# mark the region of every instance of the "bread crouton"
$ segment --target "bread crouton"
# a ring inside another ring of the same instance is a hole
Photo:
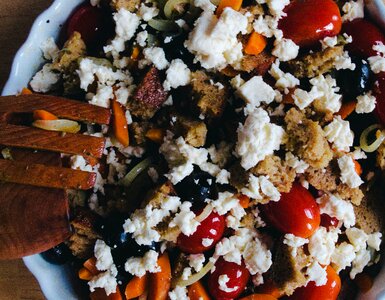
[[[204,146],[205,142],[206,142],[207,130],[206,124],[202,121],[193,120],[193,119],[181,116],[178,115],[176,123],[176,132],[180,132],[184,139],[187,143],[194,147],[200,147]]]
[[[260,75],[262,76],[266,74],[275,60],[275,57],[268,53],[269,52],[264,51],[258,55],[244,55],[241,61],[240,66],[240,70],[248,73],[252,73],[254,75]]]
[[[111,0],[110,4],[112,9],[116,11],[118,11],[121,9],[125,9],[131,12],[135,12],[139,7],[141,2],[141,0]]]
[[[298,156],[311,166],[315,168],[323,168],[327,166],[333,157],[333,154],[328,142],[324,136],[322,128],[318,123],[308,119],[305,117],[304,113],[292,107],[287,113],[285,117],[286,131],[288,137],[288,141],[286,145],[289,151],[293,152],[294,154]]]

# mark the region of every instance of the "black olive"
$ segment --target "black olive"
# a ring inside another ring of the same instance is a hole
[[[372,82],[373,74],[368,63],[364,60],[356,57],[352,57],[352,61],[356,66],[355,70],[346,69],[337,71],[336,76],[337,83],[340,88],[340,92],[343,96],[345,100],[350,101],[356,99],[356,97],[363,94],[369,90]]]
[[[128,216],[120,213],[113,213],[98,223],[97,229],[101,235],[106,244],[112,248],[117,247],[121,245],[131,238],[129,234],[125,233],[123,229],[123,225]]]
[[[184,43],[188,37],[187,34],[180,34],[180,35],[173,37],[170,42],[166,43],[163,44],[164,51],[167,59],[170,61],[177,58],[182,59],[185,63],[189,65],[193,64],[194,56],[194,55],[190,53],[184,45]]]
[[[62,243],[40,254],[47,262],[54,264],[61,265],[66,263],[70,261],[73,257],[71,252],[69,248],[63,243]]]
[[[174,187],[179,197],[180,196],[183,201],[189,201],[193,203],[203,203],[207,199],[216,199],[218,195],[215,179],[214,177],[207,173],[202,171],[195,165],[193,172]]]

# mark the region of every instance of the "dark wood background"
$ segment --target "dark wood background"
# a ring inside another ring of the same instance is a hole
[[[9,75],[11,65],[14,55],[26,38],[33,22],[37,16],[49,6],[54,1],[50,0],[0,0],[0,86],[1,91]],[[26,268],[21,260],[13,261],[0,261],[0,300],[39,300],[44,299],[37,282]]]

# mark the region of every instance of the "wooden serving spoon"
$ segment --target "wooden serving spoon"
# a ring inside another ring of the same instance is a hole
[[[47,131],[18,124],[14,124],[14,115],[29,114],[36,110],[44,109],[59,117],[73,120],[99,124],[109,124],[111,115],[108,109],[103,108],[80,102],[57,97],[40,95],[21,95],[15,96],[0,97],[0,150],[5,147],[10,148],[12,160],[4,160],[0,154],[0,259],[13,259],[45,251],[62,242],[70,236],[71,232],[69,221],[69,207],[65,189],[91,189],[95,183],[96,177],[94,173],[85,172],[62,167],[61,153],[75,154],[87,157],[101,158],[105,143],[105,139],[79,134],[75,134]]]

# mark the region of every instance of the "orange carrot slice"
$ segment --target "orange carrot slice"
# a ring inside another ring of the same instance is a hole
[[[223,11],[226,7],[229,7],[237,11],[239,11],[241,7],[242,3],[243,0],[221,0],[217,8],[216,13],[217,16],[220,16]]]
[[[100,272],[96,267],[96,259],[95,257],[91,257],[86,261],[84,262],[83,267],[87,269],[89,271],[94,275],[98,275]]]
[[[355,160],[354,161],[355,169],[356,173],[360,176],[362,173],[362,168],[359,162]]]
[[[58,118],[58,117],[51,113],[45,110],[35,110],[33,113],[33,119],[36,120],[57,120]]]
[[[126,148],[129,144],[129,136],[126,117],[125,116],[125,112],[123,106],[115,100],[112,101],[113,124],[113,132],[116,139]]]
[[[146,137],[152,141],[156,143],[161,144],[163,141],[165,135],[165,131],[162,129],[149,129],[146,133]]]
[[[140,296],[145,293],[147,286],[148,278],[147,273],[145,276],[139,277],[136,276],[128,282],[128,283],[125,290],[125,295],[127,300],[136,298]]]
[[[88,281],[91,280],[94,275],[86,268],[84,267],[79,270],[78,275],[79,279]]]
[[[167,253],[163,253],[158,259],[158,265],[161,269],[161,271],[157,273],[153,273],[149,274],[149,290],[148,299],[155,300],[165,300],[167,299],[171,284],[171,270],[170,261]]]
[[[95,291],[90,294],[90,299],[93,300],[123,300],[123,298],[119,289],[118,287],[116,290],[116,292],[111,294],[107,296],[107,295],[104,289],[97,288],[99,289],[95,289]]]
[[[188,296],[190,300],[210,300],[210,298],[206,290],[200,281],[197,281],[188,287]]]
[[[241,300],[277,300],[277,298],[273,296],[266,294],[252,294],[254,295],[250,295],[240,299]]]
[[[356,101],[351,101],[343,103],[338,113],[337,114],[341,116],[342,119],[346,119],[355,109],[356,105]]]
[[[256,32],[253,32],[250,36],[246,45],[244,49],[245,53],[251,55],[257,55],[261,53],[265,48],[267,44],[267,38],[262,35]]]
[[[29,89],[27,88],[23,88],[20,94],[23,95],[29,95],[34,93]]]
[[[250,203],[250,198],[248,196],[244,195],[240,195],[239,197],[238,195],[239,204],[244,208],[248,208]]]

